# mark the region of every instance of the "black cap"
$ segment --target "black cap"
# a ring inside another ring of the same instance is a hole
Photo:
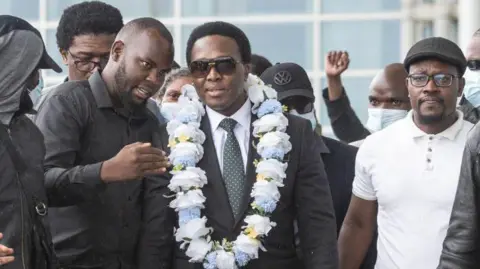
[[[312,85],[308,76],[306,72],[300,65],[293,63],[278,63],[275,65],[270,67],[264,71],[260,77],[264,82],[266,84],[268,84],[277,91],[278,96],[278,100],[282,100],[288,97],[295,96],[303,96],[308,98],[313,101],[315,99]]]
[[[43,41],[42,37],[39,31],[26,21],[20,18],[8,15],[0,15],[0,37],[12,31],[17,30],[23,30],[30,31],[37,35]],[[43,45],[43,54],[39,66],[40,69],[52,69],[58,73],[62,73],[62,70],[58,64],[49,56],[47,52],[44,43]]]
[[[460,75],[464,76],[463,75],[466,69],[467,63],[466,59],[462,51],[457,44],[447,39],[440,37],[431,37],[422,40],[413,45],[408,52],[405,58],[404,62],[404,66],[408,73],[410,65],[422,60],[431,59],[437,59],[441,61],[452,65],[458,68]]]

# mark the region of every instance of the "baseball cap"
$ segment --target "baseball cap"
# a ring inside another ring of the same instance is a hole
[[[278,63],[270,67],[265,70],[260,77],[264,82],[266,84],[268,84],[277,91],[278,99],[282,100],[289,97],[296,96],[303,96],[308,98],[313,101],[315,99],[312,85],[308,76],[306,72],[300,65],[293,63]]]
[[[12,31],[17,30],[23,30],[30,31],[37,35],[43,41],[42,37],[39,31],[26,21],[20,18],[14,16],[8,15],[0,15],[0,37]],[[59,65],[55,62],[47,52],[44,43],[43,45],[43,54],[39,64],[39,69],[51,69],[58,73],[63,72]]]
[[[404,60],[404,66],[408,73],[410,65],[423,60],[431,58],[439,60],[445,62],[454,66],[458,68],[460,75],[464,76],[463,75],[466,69],[467,63],[466,59],[462,51],[457,44],[447,39],[440,37],[432,37],[421,40],[412,46],[408,52]]]

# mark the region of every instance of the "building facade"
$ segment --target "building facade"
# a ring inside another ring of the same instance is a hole
[[[281,62],[295,62],[307,69],[315,89],[317,98],[316,103],[318,116],[326,131],[329,132],[329,121],[320,96],[321,90],[325,85],[323,66],[325,54],[331,50],[346,50],[350,53],[351,62],[349,70],[344,74],[344,83],[353,106],[362,120],[367,121],[367,94],[371,78],[386,64],[401,61],[408,48],[417,40],[433,35],[447,37],[463,45],[480,24],[480,16],[476,16],[480,8],[480,0],[436,0],[294,0],[104,0],[120,9],[126,21],[138,17],[147,16],[156,17],[166,24],[173,34],[177,53],[174,58],[180,63],[185,64],[185,52],[186,42],[191,31],[196,26],[207,21],[222,20],[232,22],[245,31],[251,42],[253,52],[267,57],[272,63]],[[56,45],[55,34],[58,21],[65,7],[82,1],[76,0],[2,0],[0,7],[0,14],[11,14],[27,19],[39,29],[43,36],[48,50],[58,63],[62,61]],[[43,74],[48,86],[63,81],[66,74],[58,74],[48,71]],[[460,11],[463,17],[457,19]]]

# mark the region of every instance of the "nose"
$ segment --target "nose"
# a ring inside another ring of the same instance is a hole
[[[152,68],[148,74],[147,79],[147,80],[151,82],[157,86],[159,87],[163,82],[164,78],[164,75],[161,75],[159,71],[155,68]]]
[[[222,78],[221,77],[220,73],[217,72],[216,68],[212,66],[208,72],[207,77],[207,81],[218,81]]]

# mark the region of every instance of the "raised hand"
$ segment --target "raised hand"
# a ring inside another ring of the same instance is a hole
[[[350,61],[349,57],[348,52],[344,51],[331,51],[326,55],[325,60],[325,68],[326,76],[329,77],[336,77],[341,75],[348,68]]]

